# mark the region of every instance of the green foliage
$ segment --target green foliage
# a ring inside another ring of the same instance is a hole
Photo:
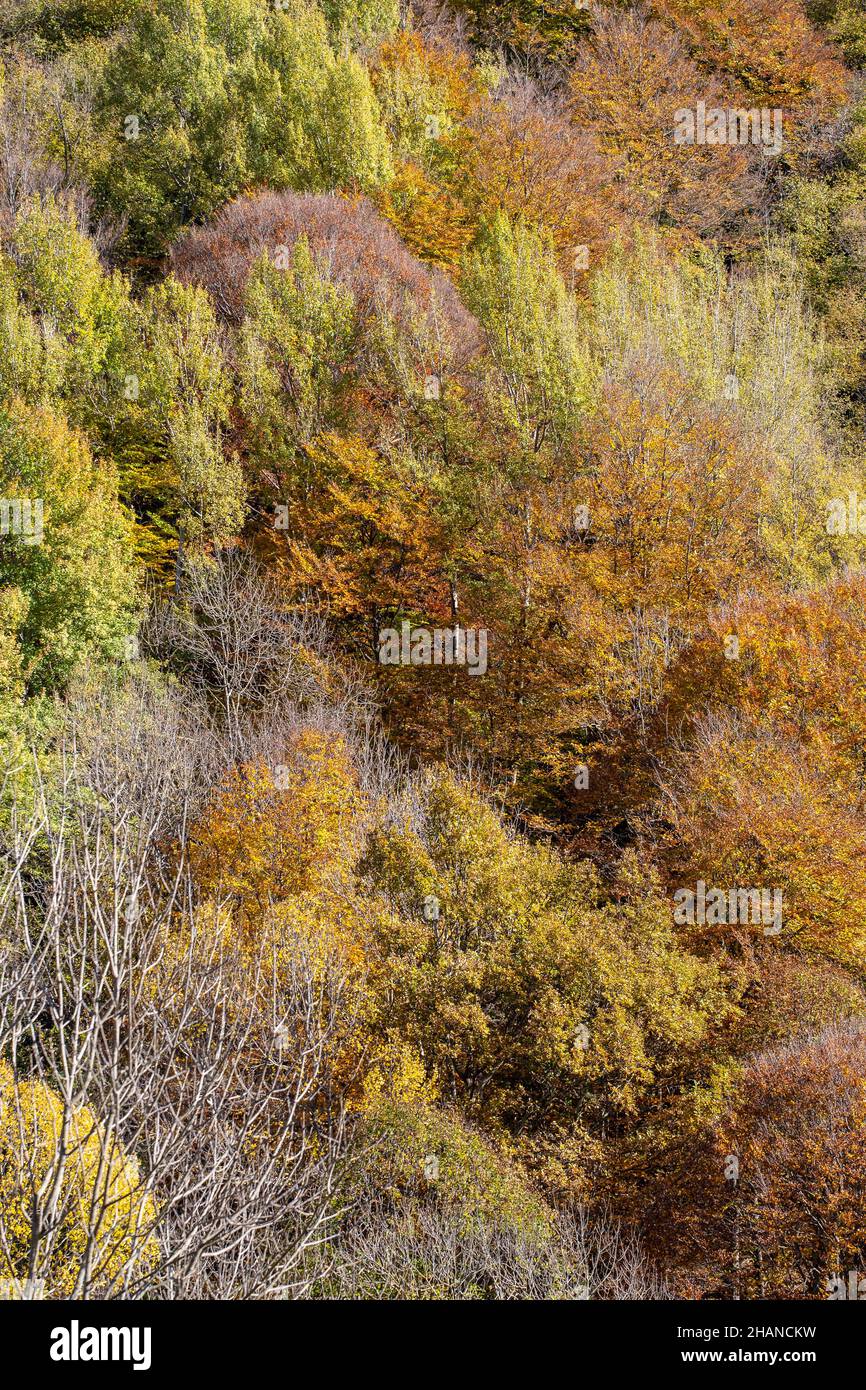
[[[108,35],[127,22],[145,0],[5,0],[0,7],[0,34],[4,37],[26,37],[37,49],[62,50],[84,39]]]
[[[499,1221],[529,1233],[544,1235],[550,1228],[551,1213],[517,1168],[487,1140],[467,1126],[458,1113],[429,1106],[382,1102],[363,1118],[364,1141],[369,1144],[372,1161],[363,1176],[365,1184],[391,1205],[411,1204],[413,1199],[429,1197],[455,1208],[464,1231],[471,1229],[476,1223]],[[435,1157],[435,1176],[425,1175],[425,1159]]]
[[[129,219],[128,246],[153,254],[162,250],[180,226],[206,217],[250,182],[314,191],[353,186],[369,191],[391,175],[388,145],[366,68],[354,54],[333,51],[322,11],[299,0],[286,9],[270,10],[249,0],[161,0],[138,13],[116,46],[97,102],[99,123],[113,143],[97,184],[103,202]]]
[[[463,280],[464,297],[484,328],[493,369],[488,385],[493,408],[516,434],[522,451],[528,455],[561,447],[577,427],[587,403],[590,389],[590,372],[581,346],[575,307],[556,266],[552,248],[535,231],[498,215],[478,250],[470,256]]]
[[[506,45],[528,55],[540,54],[545,58],[563,61],[573,56],[578,42],[591,29],[590,9],[576,6],[569,0],[460,0],[457,9],[467,15],[475,30],[489,46]]]
[[[253,178],[278,188],[289,187],[310,191],[326,191],[354,184],[367,191],[390,178],[390,153],[379,110],[366,68],[353,53],[333,49],[323,14],[316,6],[298,0],[276,15],[263,35],[261,61],[257,74],[256,114],[250,130],[250,167]]]
[[[866,185],[866,104],[861,103],[853,108],[850,127],[840,145],[838,166],[828,178],[794,176],[789,179],[777,211],[778,222],[790,238],[812,302],[822,317],[834,379],[841,395],[848,399],[848,412],[854,416],[852,436],[859,444],[859,430],[855,412],[866,381],[863,341],[866,330],[866,218],[862,207]]]
[[[847,61],[852,67],[862,69],[866,64],[866,15],[859,0],[807,0],[806,8],[810,18],[827,29],[828,33],[839,45]]]
[[[160,433],[166,444],[163,472],[145,469],[125,481],[142,502],[158,501],[163,488],[167,489],[167,501],[162,511],[186,542],[221,545],[240,529],[244,514],[245,485],[239,461],[225,450],[221,436],[229,414],[228,383],[213,308],[205,292],[169,278],[148,293],[141,308],[142,374],[138,387],[142,418]]]
[[[126,284],[118,273],[105,274],[92,241],[78,227],[73,213],[50,198],[43,202],[35,198],[23,205],[12,227],[8,245],[9,257],[0,262],[0,293],[5,310],[0,328],[0,397],[18,393],[33,401],[63,400],[77,419],[92,425],[96,415],[105,408],[107,395],[113,392],[118,399],[129,359],[132,316]]]
[[[338,403],[342,394],[341,379],[350,361],[355,324],[353,295],[317,270],[306,237],[300,237],[290,255],[286,247],[261,258],[250,275],[245,292],[246,314],[240,337],[241,402],[263,436],[267,448],[280,447],[279,434],[289,435],[281,449],[305,445],[338,422]]]
[[[78,663],[89,657],[115,659],[123,655],[125,635],[135,630],[136,585],[131,560],[130,522],[116,500],[116,478],[109,464],[94,461],[84,439],[52,412],[13,403],[0,416],[0,498],[42,504],[42,540],[33,542],[23,534],[7,534],[0,541],[0,587],[5,593],[4,617],[19,647],[20,676],[33,693],[61,691]]]
[[[166,564],[180,534],[192,544],[221,544],[238,531],[243,521],[245,489],[238,462],[223,449],[222,434],[229,418],[229,389],[213,307],[205,292],[167,278],[136,302],[123,275],[104,271],[92,242],[78,227],[71,211],[50,200],[26,202],[12,226],[8,258],[0,259],[0,399],[19,397],[34,405],[57,406],[76,424],[86,429],[116,464],[120,493],[143,524],[135,543],[143,557],[158,568]]]
[[[720,258],[707,252],[696,258],[668,258],[656,237],[638,244],[636,255],[614,257],[593,280],[594,308],[592,346],[607,376],[628,380],[640,360],[677,365],[697,398],[723,413],[754,457],[767,494],[762,542],[770,571],[787,583],[814,582],[832,569],[831,545],[824,525],[827,499],[844,491],[847,463],[834,454],[835,421],[826,411],[826,400],[834,385],[834,362],[816,317],[805,298],[799,262],[787,244],[773,244],[748,274],[729,277]],[[819,197],[815,213],[821,217]]]
[[[100,94],[99,121],[114,136],[114,150],[100,181],[102,199],[129,217],[132,239],[146,249],[160,249],[175,229],[191,218],[205,216],[239,188],[245,176],[243,126],[233,86],[231,57],[213,23],[221,7],[198,0],[163,0],[140,11],[115,49]]]
[[[334,34],[341,38],[345,36],[353,42],[370,42],[390,37],[398,30],[400,22],[400,0],[322,0],[322,9],[329,26]]]

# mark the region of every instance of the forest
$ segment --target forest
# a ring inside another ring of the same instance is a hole
[[[866,1254],[866,7],[851,0],[0,0],[0,1298],[15,1300],[823,1300],[848,1296]]]

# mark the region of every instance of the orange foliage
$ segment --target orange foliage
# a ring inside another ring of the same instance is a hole
[[[303,500],[299,499],[290,510],[287,546],[273,537],[274,563],[294,588],[313,590],[325,598],[334,617],[368,617],[378,611],[418,607],[436,584],[443,557],[428,486],[409,465],[382,456],[357,437],[329,434],[307,448],[306,457],[310,467],[310,483]]]
[[[472,220],[466,209],[451,193],[433,183],[417,165],[407,160],[399,168],[394,179],[382,192],[378,201],[381,212],[396,229],[407,247],[422,260],[448,270],[455,270],[475,232]]]
[[[577,129],[556,100],[540,98],[529,83],[516,82],[503,92],[481,103],[470,123],[471,139],[465,156],[466,200],[480,216],[488,217],[499,210],[512,218],[522,218],[551,234],[567,272],[573,271],[576,246],[588,247],[590,265],[595,266],[602,251],[623,225],[627,192],[616,182],[617,162],[601,152],[592,134]]]
[[[674,143],[675,116],[678,109],[693,109],[700,98],[709,106],[737,107],[736,93],[724,90],[716,79],[703,74],[691,58],[682,39],[667,28],[632,12],[600,15],[592,38],[581,47],[572,76],[572,110],[575,121],[593,133],[605,150],[620,162],[632,193],[644,215],[663,224],[671,224],[693,234],[727,234],[735,228],[738,240],[752,234],[751,220],[763,201],[762,181],[752,167],[753,152],[739,146]]]
[[[833,50],[807,18],[803,0],[693,0],[656,0],[655,10],[691,36],[701,63],[726,74],[757,100],[791,108],[812,100],[831,107],[844,101],[846,85],[845,69]]]
[[[746,1070],[735,1102],[716,1128],[717,1192],[726,1198],[724,1214],[728,1245],[726,1262],[737,1293],[745,1297],[829,1297],[834,1278],[858,1267],[866,1241],[864,1170],[866,1163],[866,1039],[859,1022],[833,1028],[813,1039],[790,1044],[754,1058]],[[735,1155],[739,1163],[737,1183],[723,1181],[726,1155]]]
[[[235,901],[246,921],[258,922],[273,904],[326,883],[331,876],[346,872],[351,864],[361,802],[356,776],[343,740],[305,729],[291,741],[280,764],[249,763],[233,768],[216,791],[190,837],[189,856],[201,894]]]

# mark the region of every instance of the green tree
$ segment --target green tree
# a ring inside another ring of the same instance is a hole
[[[29,199],[15,218],[8,241],[9,256],[0,260],[0,300],[5,311],[0,322],[0,397],[18,393],[33,401],[61,401],[75,420],[91,427],[121,403],[124,378],[130,359],[133,316],[127,283],[121,274],[104,272],[94,243],[79,229],[73,210],[50,197]]]
[[[189,543],[196,547],[223,544],[242,528],[246,488],[239,459],[224,448],[224,430],[229,418],[230,388],[213,307],[205,291],[168,278],[146,295],[140,318],[140,378],[134,376],[139,405],[138,426],[152,442],[124,479],[124,487],[144,509],[152,529],[163,534],[166,528],[178,539],[180,548]]]
[[[111,136],[112,148],[96,183],[103,202],[129,218],[128,248],[158,254],[181,226],[208,216],[250,182],[322,192],[355,184],[366,191],[391,176],[388,144],[367,70],[352,52],[335,53],[322,11],[299,0],[288,9],[269,10],[252,0],[158,0],[135,14],[106,68],[97,110],[100,126]]]
[[[347,375],[351,379],[351,360],[356,323],[352,292],[336,284],[315,265],[306,237],[301,235],[290,254],[286,246],[264,255],[252,269],[245,291],[245,317],[239,340],[241,398],[257,453],[270,471],[281,464],[290,471],[297,451],[343,421]]]
[[[487,386],[498,423],[514,432],[524,455],[532,456],[543,450],[556,453],[572,436],[589,401],[591,385],[589,367],[581,345],[576,308],[557,269],[553,247],[535,230],[498,213],[478,250],[470,255],[462,282],[465,300],[482,324],[493,369]]]
[[[11,617],[20,654],[21,672],[30,692],[61,690],[79,662],[90,656],[106,659],[123,655],[125,636],[133,631],[136,593],[129,519],[118,503],[115,472],[108,463],[95,461],[84,439],[56,414],[13,402],[0,412],[0,497],[6,507],[4,533],[0,540],[0,593],[6,594],[5,613]]]

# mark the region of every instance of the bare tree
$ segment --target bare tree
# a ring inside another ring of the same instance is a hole
[[[590,1218],[583,1209],[559,1215],[549,1233],[525,1231],[504,1222],[486,1219],[468,1223],[459,1204],[434,1201],[411,1201],[400,1209],[372,1202],[355,1209],[337,1245],[317,1291],[324,1296],[355,1299],[542,1300],[640,1300],[665,1298],[667,1291],[636,1243],[616,1222],[603,1215]]]
[[[144,688],[84,701],[58,740],[50,778],[34,756],[29,768],[10,770],[27,791],[8,790],[13,806],[0,848],[0,1277],[23,1296],[222,1298],[297,1296],[309,1285],[309,1251],[327,1238],[339,1210],[338,1189],[346,1132],[342,1103],[332,1075],[334,1048],[354,1027],[352,1008],[337,963],[312,957],[301,941],[275,927],[260,943],[238,942],[220,903],[199,903],[185,857],[184,833],[213,760],[202,709]]]
[[[143,630],[144,647],[182,680],[219,728],[217,736],[231,761],[258,756],[278,763],[287,738],[301,725],[340,734],[358,757],[362,778],[381,783],[391,777],[396,755],[389,751],[380,729],[375,702],[348,661],[332,660],[326,612],[310,598],[297,605],[288,605],[277,584],[243,551],[226,549],[211,560],[185,563],[178,597],[173,601],[154,604]]]

